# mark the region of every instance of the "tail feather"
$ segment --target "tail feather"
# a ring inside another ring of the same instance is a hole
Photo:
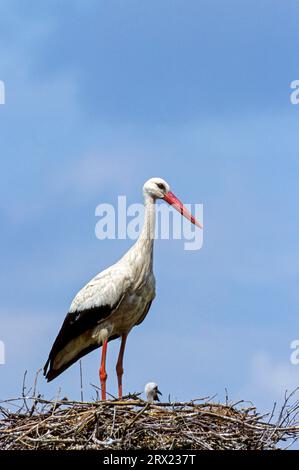
[[[44,374],[49,382],[54,379],[75,362],[83,356],[102,345],[92,339],[92,333],[95,327],[97,327],[102,320],[106,318],[112,313],[114,308],[109,305],[102,305],[102,306],[90,308],[78,311],[69,312],[66,316],[52,347],[47,361],[44,367]],[[58,361],[61,363],[55,365],[55,361],[59,353],[63,354],[64,349],[66,352],[65,361]],[[74,353],[70,355],[70,350]],[[68,361],[67,356],[70,356]]]
[[[95,343],[81,350],[71,359],[65,363],[58,369],[54,368],[53,365],[58,354],[61,350],[51,351],[43,370],[43,374],[48,382],[52,381],[67,369],[81,358],[90,352],[102,346],[100,344]],[[119,335],[112,335],[108,340],[108,342],[115,339],[119,337]]]
[[[53,366],[56,356],[56,354],[51,357],[49,355],[49,357],[44,367],[44,375],[49,383],[51,381],[54,379],[67,369],[72,365],[78,360],[87,354],[100,346],[101,345],[95,344],[93,344],[83,349],[76,354],[71,360],[63,364],[60,368],[56,369]],[[58,350],[57,355],[59,351]]]

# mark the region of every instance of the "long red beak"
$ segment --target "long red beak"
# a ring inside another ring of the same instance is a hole
[[[172,206],[185,217],[198,227],[202,229],[203,227],[195,218],[186,208],[183,204],[173,193],[169,191],[164,197],[163,199]]]

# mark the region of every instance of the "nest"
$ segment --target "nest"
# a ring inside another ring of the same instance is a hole
[[[150,404],[140,399],[138,395],[130,395],[121,400],[114,399],[103,402],[76,402],[65,399],[47,400],[40,396],[28,398],[24,396],[0,403],[0,450],[7,450],[86,450],[90,449],[121,450],[154,449],[174,450],[178,449],[217,450],[254,450],[277,449],[280,443],[284,449],[297,439],[299,428],[296,424],[296,418],[299,408],[298,402],[289,404],[294,392],[288,395],[275,423],[272,423],[275,407],[270,415],[260,415],[254,406],[245,406],[245,402],[220,404],[208,400],[200,399],[185,403],[164,403]]]

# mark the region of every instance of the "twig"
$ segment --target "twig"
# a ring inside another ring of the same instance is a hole
[[[81,398],[81,402],[85,401],[84,400],[83,390],[83,386],[82,369],[82,362],[81,358],[79,362],[80,374],[80,386]]]

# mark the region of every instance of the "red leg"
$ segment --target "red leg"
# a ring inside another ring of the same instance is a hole
[[[126,344],[127,334],[123,334],[122,337],[120,349],[118,358],[116,366],[117,377],[118,379],[118,393],[120,399],[122,396],[122,385],[123,365],[123,361],[125,346]]]
[[[100,365],[99,373],[101,386],[101,390],[102,400],[106,400],[106,382],[107,378],[106,367],[106,357],[108,340],[105,340],[102,346],[101,367]]]

